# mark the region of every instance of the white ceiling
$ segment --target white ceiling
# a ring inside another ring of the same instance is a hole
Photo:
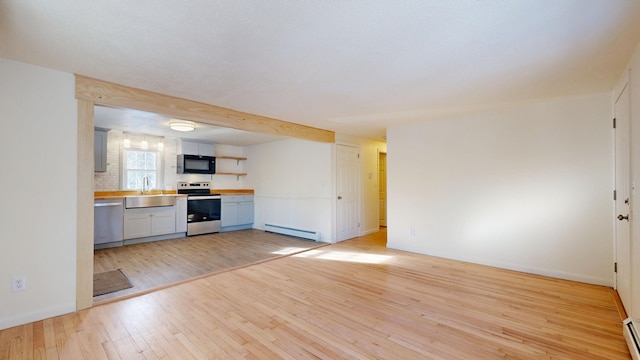
[[[539,100],[612,90],[640,39],[640,0],[426,0],[286,1],[264,0],[214,1],[205,0],[173,1],[0,0],[0,56],[72,73],[278,119],[381,140],[387,126]]]
[[[270,142],[285,139],[285,137],[273,135],[248,132],[240,130],[214,126],[207,124],[190,121],[196,125],[195,130],[190,132],[180,132],[169,129],[169,122],[177,120],[185,120],[168,118],[162,115],[136,110],[115,108],[100,106],[94,107],[94,121],[96,127],[108,129],[116,129],[133,133],[186,139],[205,140],[221,144],[240,146],[246,146]]]

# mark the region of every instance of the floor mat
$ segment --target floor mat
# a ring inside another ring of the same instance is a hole
[[[131,283],[124,273],[119,269],[116,270],[95,274],[94,273],[93,288],[93,297],[133,287]]]

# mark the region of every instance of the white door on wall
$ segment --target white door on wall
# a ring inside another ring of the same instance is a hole
[[[630,103],[628,86],[625,87],[616,100],[614,109],[615,115],[615,187],[616,197],[615,204],[616,214],[615,226],[616,250],[615,258],[616,264],[616,288],[627,313],[631,314],[631,263],[630,224],[629,220],[630,208],[630,143],[629,138],[630,130],[629,123]]]
[[[344,145],[337,145],[337,182],[336,186],[337,194],[336,206],[337,212],[337,219],[336,223],[337,231],[337,241],[341,241],[359,236],[358,235],[359,229],[358,195],[359,191],[358,172],[359,153],[358,148]]]

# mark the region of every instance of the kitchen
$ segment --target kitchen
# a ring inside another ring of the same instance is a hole
[[[303,249],[316,245],[306,240],[282,239],[270,234],[268,238],[272,245],[266,249],[257,250],[248,246],[260,230],[251,230],[254,222],[254,190],[245,185],[247,159],[244,155],[245,146],[284,140],[279,136],[252,133],[181,120],[171,119],[141,111],[96,106],[94,112],[95,125],[94,222],[94,273],[133,261],[123,259],[135,256],[149,257],[148,252],[156,253],[166,251],[177,253],[176,246],[185,252],[187,240],[191,243],[198,242],[197,251],[203,252],[202,235],[210,241],[227,241],[235,236],[236,254],[225,253],[225,257],[251,262],[262,258],[248,257],[240,253],[276,252],[282,248]],[[132,290],[101,294],[99,285],[94,282],[94,300],[109,299]],[[127,270],[130,278],[154,270],[150,264],[147,269]],[[203,269],[197,276],[220,268],[201,263],[193,265]],[[173,262],[189,262],[198,257],[193,252]],[[138,244],[135,251],[118,249]],[[265,240],[261,239],[255,246],[263,247]],[[182,132],[169,127],[183,126]],[[189,273],[177,279],[195,276]],[[169,282],[176,277],[164,276]],[[230,267],[237,263],[224,261]],[[158,241],[172,239],[174,243]],[[144,243],[156,242],[143,248]],[[238,239],[239,235],[252,240]],[[172,247],[168,251],[159,247]],[[153,285],[164,285],[162,281]]]
[[[366,234],[378,231],[379,217],[377,204],[379,194],[376,178],[372,176],[378,170],[378,152],[386,150],[386,144],[346,134],[336,134],[330,131],[159,94],[75,75],[75,91],[78,119],[77,139],[78,153],[78,179],[74,189],[77,193],[77,264],[76,308],[86,308],[93,304],[92,288],[94,268],[93,220],[94,196],[94,137],[90,137],[95,133],[94,106],[103,106],[138,109],[156,113],[169,114],[174,117],[265,134],[287,136],[282,140],[244,146],[246,176],[244,188],[254,189],[254,229],[264,230],[267,224],[309,231],[319,234],[320,241],[332,243],[344,239],[337,236],[339,230],[352,228],[357,225],[359,234]],[[354,197],[357,203],[350,208],[349,216],[341,216],[338,210],[337,177],[337,150],[341,147],[359,148],[358,169],[349,168],[358,184],[349,188],[355,190]],[[339,221],[351,220],[350,227],[339,226]]]

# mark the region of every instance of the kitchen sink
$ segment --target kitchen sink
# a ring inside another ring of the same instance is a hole
[[[125,208],[140,208],[153,207],[174,206],[176,202],[176,196],[168,195],[136,195],[132,196],[125,196]]]

